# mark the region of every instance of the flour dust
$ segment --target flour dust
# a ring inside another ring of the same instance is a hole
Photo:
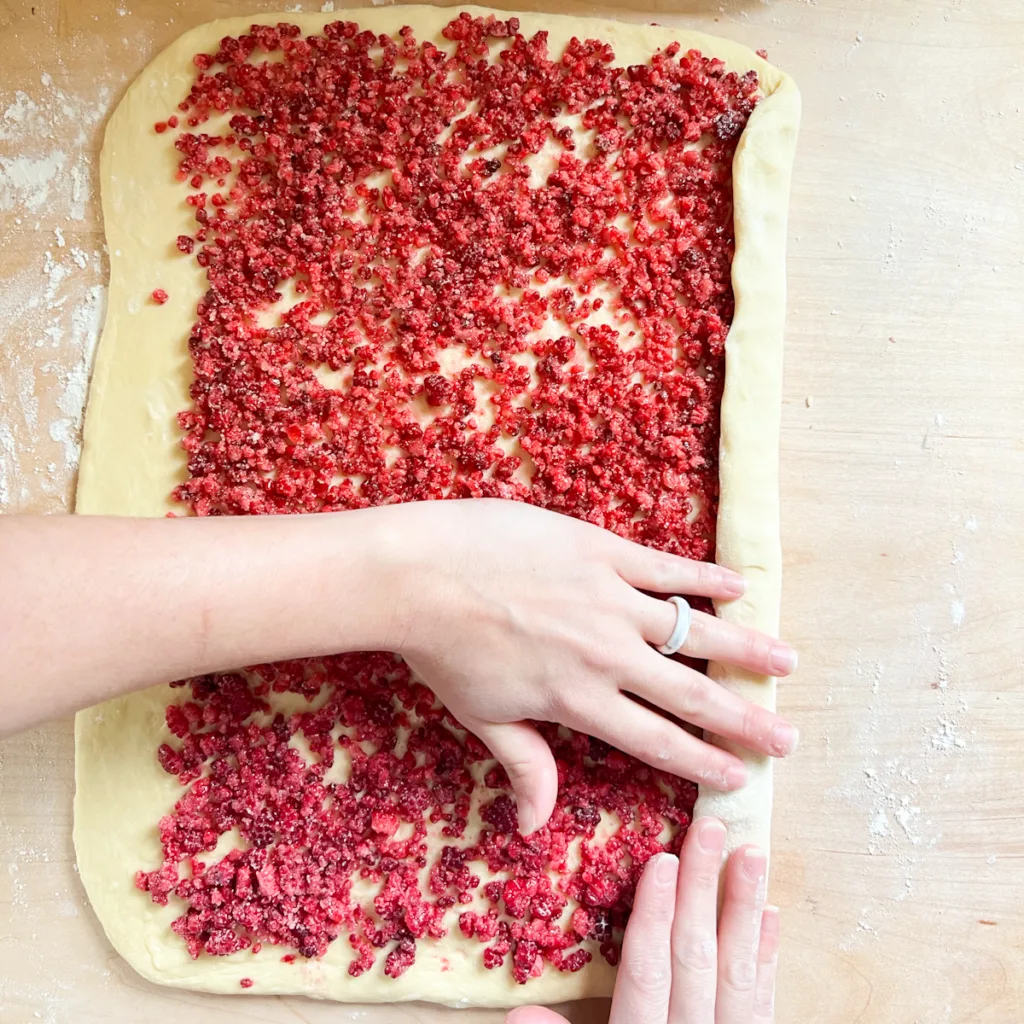
[[[71,94],[56,83],[57,68],[8,96],[0,95],[0,216],[8,227],[0,247],[7,250],[3,265],[13,267],[0,288],[0,324],[3,328],[0,371],[0,512],[32,509],[52,512],[65,507],[80,455],[81,425],[91,367],[105,309],[106,256],[100,240],[95,166],[101,128],[111,106],[116,82],[99,81],[87,96]]]

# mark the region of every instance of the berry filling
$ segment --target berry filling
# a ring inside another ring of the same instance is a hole
[[[642,65],[619,66],[608,43],[573,39],[561,55],[548,52],[546,33],[523,37],[517,21],[459,15],[437,43],[418,41],[407,27],[393,39],[338,21],[305,38],[294,24],[260,25],[195,58],[196,78],[175,114],[153,126],[160,135],[177,128],[178,171],[196,226],[173,243],[202,269],[208,284],[190,333],[192,408],[179,414],[190,473],[175,495],[197,516],[338,511],[402,501],[490,496],[525,501],[596,523],[632,540],[698,559],[713,559],[725,338],[733,315],[731,165],[736,143],[758,98],[758,79],[673,44]],[[321,956],[339,937],[352,948],[351,975],[375,968],[396,979],[415,962],[418,944],[457,934],[479,944],[482,963],[524,983],[544,970],[578,971],[597,955],[614,964],[640,871],[655,852],[678,850],[695,802],[696,786],[642,764],[593,738],[542,723],[559,766],[559,801],[549,825],[523,838],[505,773],[394,655],[376,652],[267,665],[179,682],[165,718],[172,735],[156,755],[185,791],[159,825],[164,862],[135,879],[155,902],[181,908],[173,927],[194,957],[285,946],[282,962]]]

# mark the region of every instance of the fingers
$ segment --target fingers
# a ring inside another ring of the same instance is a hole
[[[694,822],[686,835],[680,857],[680,872],[671,942],[673,969],[669,1021],[690,1024],[714,1024],[717,982],[717,950],[716,927],[718,882],[726,833],[724,825],[716,819],[706,818]]]
[[[758,949],[766,884],[767,861],[765,853],[756,847],[746,846],[735,852],[727,865],[724,897],[719,924],[718,989],[715,1024],[746,1024],[752,1019],[758,972]]]
[[[752,750],[772,756],[787,756],[795,751],[799,737],[797,729],[777,714],[741,698],[693,669],[649,649],[637,664],[637,680],[624,683],[624,688],[682,720],[735,741]]]
[[[719,790],[729,791],[741,788],[747,781],[748,773],[742,761],[733,755],[694,736],[668,719],[621,694],[601,703],[593,710],[577,713],[563,724],[597,737],[652,766]]]
[[[614,991],[609,1024],[665,1024],[668,1012],[672,972],[670,941],[676,896],[679,861],[670,854],[659,854],[648,862],[637,888],[634,905],[625,933],[618,975]]]
[[[694,658],[738,666],[755,673],[774,676],[785,676],[795,671],[798,659],[796,651],[787,643],[705,613],[693,610],[687,639],[680,651]],[[637,594],[637,607],[641,632],[647,642],[656,646],[666,643],[676,623],[676,608],[670,602]]]
[[[779,913],[777,907],[765,906],[762,915],[755,988],[753,1024],[772,1024],[774,1017],[774,1004],[775,986],[778,962],[779,936]]]
[[[527,1006],[518,1008],[510,1011],[505,1020],[505,1024],[569,1024],[568,1020],[551,1010],[538,1006]]]
[[[697,595],[722,600],[736,599],[745,592],[746,582],[741,575],[716,564],[688,559],[631,542],[609,533],[606,541],[610,546],[612,564],[621,577],[634,588],[659,593]]]
[[[537,730],[527,722],[500,724],[466,721],[466,725],[485,743],[507,771],[516,800],[519,832],[525,836],[546,824],[555,806],[558,784],[557,768],[550,747]]]

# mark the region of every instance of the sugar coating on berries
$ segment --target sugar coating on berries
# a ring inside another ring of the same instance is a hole
[[[496,497],[525,501],[595,523],[633,540],[690,557],[713,559],[725,339],[733,314],[731,157],[758,98],[758,80],[673,44],[641,65],[619,66],[608,43],[572,39],[563,54],[548,53],[546,32],[525,38],[517,21],[461,15],[445,28],[441,45],[418,41],[407,27],[392,39],[340,20],[305,38],[294,24],[260,25],[195,58],[191,91],[155,129],[177,148],[176,174],[196,228],[168,241],[200,267],[207,284],[191,329],[192,407],[179,415],[190,472],[174,495],[196,515],[311,513],[426,499]],[[457,932],[478,942],[482,964],[525,983],[547,969],[576,972],[598,955],[615,964],[638,877],[650,856],[681,846],[697,788],[579,733],[540,723],[560,768],[559,800],[549,824],[524,839],[505,773],[394,655],[364,653],[262,666],[181,681],[165,714],[169,734],[154,755],[184,789],[173,810],[159,821],[162,863],[135,876],[154,901],[182,908],[172,927],[194,957],[283,946],[282,962],[320,956],[339,938],[351,949],[350,975],[374,970],[397,979],[415,963],[417,944]],[[274,711],[282,694],[300,698],[301,711]],[[228,833],[241,839],[223,856],[215,851]]]

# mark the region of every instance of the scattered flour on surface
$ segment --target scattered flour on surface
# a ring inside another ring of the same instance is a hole
[[[19,255],[0,290],[0,320],[6,332],[0,351],[0,511],[31,507],[35,502],[64,505],[80,452],[80,430],[89,374],[104,309],[106,268],[103,254],[75,243],[85,230],[92,234],[96,225],[87,223],[95,191],[94,160],[101,124],[109,109],[115,82],[99,74],[86,95],[74,95],[57,86],[51,73],[41,73],[38,87],[0,98],[0,205],[16,227],[0,245],[17,246]]]
[[[951,542],[951,565],[954,569],[953,580],[944,584],[944,590],[952,599],[949,606],[950,621],[954,630],[959,630],[963,624],[966,616],[966,602],[961,592],[964,584],[964,573],[967,551],[958,539],[954,538]],[[964,530],[969,534],[977,532],[977,521],[974,515],[963,516],[962,514],[951,518],[956,522],[962,523]]]
[[[32,214],[39,213],[47,203],[54,180],[66,165],[68,158],[65,152],[57,150],[38,158],[23,156],[8,158],[0,157],[0,210],[21,209]]]
[[[924,693],[932,693],[937,704],[936,716],[931,724],[917,715],[922,731],[916,741],[894,723],[901,722],[903,709],[894,703],[905,690],[905,685],[883,661],[858,648],[851,652],[847,683],[862,703],[854,734],[849,740],[860,753],[857,776],[845,778],[825,792],[828,799],[839,801],[863,814],[864,840],[868,855],[886,859],[895,868],[895,875],[861,890],[861,898],[871,900],[838,943],[843,950],[852,951],[880,938],[886,931],[886,921],[899,918],[898,904],[915,898],[916,881],[930,850],[935,849],[943,838],[939,820],[949,788],[971,768],[971,729],[968,698],[954,688],[959,676],[951,648],[954,634],[935,621],[936,607],[922,606],[912,611],[908,626],[919,639],[919,648],[910,658],[909,673]],[[960,586],[964,560],[954,564],[956,586]],[[954,770],[949,759],[964,759],[963,768]],[[830,679],[825,698],[828,707],[834,684]],[[960,516],[956,522],[964,524],[966,516]]]
[[[56,403],[63,416],[55,419],[49,425],[50,438],[63,446],[66,468],[73,470],[77,465],[81,454],[80,439],[82,421],[93,359],[105,311],[105,287],[96,284],[89,289],[84,302],[75,308],[72,314],[72,344],[80,357],[70,368],[49,364],[45,367],[57,376],[62,387]]]
[[[933,748],[943,751],[961,750],[966,748],[966,741],[957,733],[955,724],[950,719],[941,719],[939,725],[938,730],[931,735],[931,744]]]
[[[882,258],[882,269],[888,271],[898,270],[900,250],[904,242],[904,235],[899,226],[890,221],[889,228],[889,237]]]
[[[18,394],[25,423],[31,431],[37,429],[38,423],[39,401],[35,393],[35,378],[31,369],[25,368],[18,371],[17,377]]]
[[[883,807],[878,807],[869,825],[869,833],[874,839],[879,839],[890,835],[890,825],[888,817]]]
[[[58,910],[59,917],[77,917],[79,913],[77,906],[72,900],[64,899],[59,901]]]
[[[884,675],[884,666],[879,660],[876,664],[872,678],[871,689],[872,694],[878,695],[881,686],[881,682]]]
[[[14,484],[14,469],[17,457],[17,450],[13,434],[8,423],[0,420],[0,510],[12,504],[11,488]]]
[[[24,123],[36,111],[36,104],[25,92],[18,90],[15,94],[15,98],[0,116],[0,141],[9,138],[12,131],[16,131],[18,126]]]

